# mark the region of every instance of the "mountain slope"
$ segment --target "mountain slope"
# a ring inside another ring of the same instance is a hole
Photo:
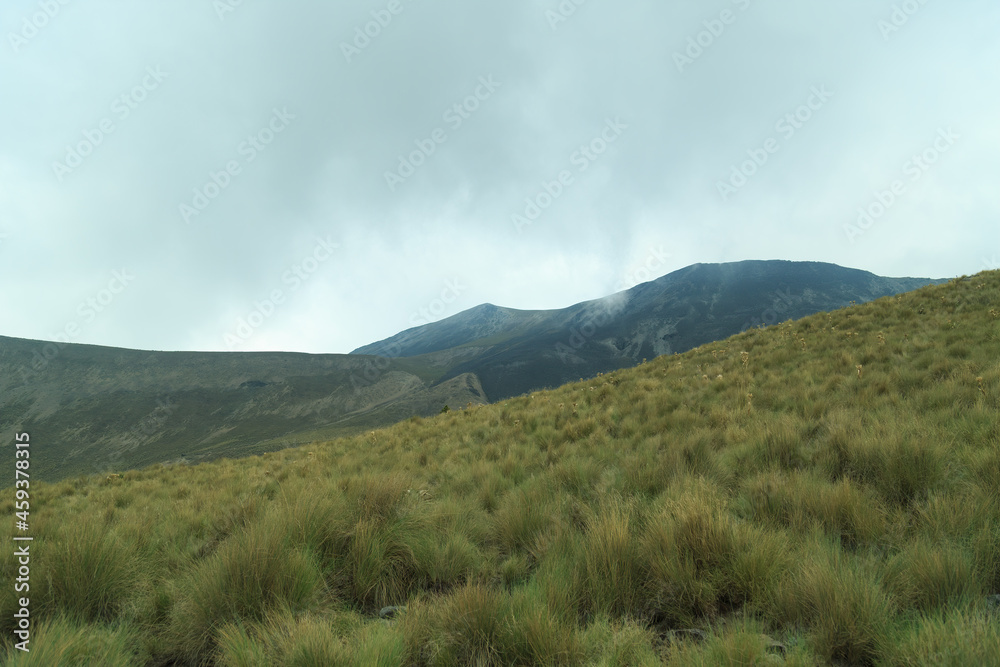
[[[500,307],[487,303],[469,309],[448,318],[409,329],[387,339],[355,349],[351,354],[362,354],[392,357],[407,357],[459,347],[475,341],[488,340],[492,345],[501,342],[543,323],[549,315],[560,311],[528,311]]]
[[[12,443],[14,429],[27,430],[46,443],[48,454],[34,470],[50,480],[96,470],[127,469],[164,461],[189,462],[268,451],[393,423],[415,415],[427,416],[449,407],[489,402],[636,364],[645,358],[682,351],[732,334],[760,322],[771,323],[911,289],[933,280],[893,279],[827,264],[795,262],[744,262],[720,265],[696,264],[622,293],[557,310],[523,311],[485,304],[446,319],[409,330],[359,350],[369,354],[219,353],[153,352],[71,344],[63,345],[0,337],[0,439]]]
[[[457,348],[475,352],[475,356],[454,366],[442,379],[469,372],[478,376],[489,399],[493,401],[636,364],[644,358],[684,351],[732,335],[753,326],[771,324],[907,291],[944,281],[920,278],[884,278],[868,272],[821,262],[745,261],[732,263],[692,265],[620,293],[557,310],[522,311],[485,304],[431,324],[410,329],[384,340],[357,349],[354,353],[377,354],[398,358]]]
[[[32,467],[41,478],[52,479],[96,470],[125,469],[168,460],[196,461],[223,456],[241,456],[301,440],[299,432],[328,436],[438,412],[445,403],[456,407],[485,401],[476,377],[457,374],[432,385],[446,368],[434,366],[433,360],[396,360],[350,355],[315,355],[291,353],[223,353],[155,352],[72,344],[62,346],[0,336],[0,439],[12,443],[14,429],[26,430],[45,443],[47,454]]]
[[[193,466],[155,467],[99,478],[30,483],[30,531],[10,520],[0,528],[0,539],[30,537],[31,664],[202,665],[206,664],[439,665],[995,665],[1000,639],[1000,270],[760,329],[579,383],[284,451]],[[13,645],[29,602],[11,585],[0,588],[0,644],[8,664],[23,664]],[[9,582],[28,575],[25,559],[3,558],[0,576]],[[31,467],[50,454],[45,441],[31,435]],[[8,517],[16,514],[13,488],[0,501]]]

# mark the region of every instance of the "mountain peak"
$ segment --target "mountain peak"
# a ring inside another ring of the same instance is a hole
[[[638,362],[644,358],[684,351],[762,324],[766,325],[910,290],[938,281],[919,278],[883,278],[872,273],[828,263],[779,260],[745,260],[735,262],[693,264],[625,291],[555,310],[520,310],[484,303],[445,319],[415,327],[353,352],[392,357],[411,357],[432,353],[451,355],[457,365],[450,373],[474,372],[491,401]]]

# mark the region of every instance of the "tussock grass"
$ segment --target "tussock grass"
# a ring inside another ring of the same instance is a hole
[[[128,613],[130,606],[147,580],[149,561],[143,557],[138,546],[115,531],[109,531],[102,520],[91,517],[81,517],[65,526],[59,538],[38,545],[38,554],[47,576],[35,584],[44,587],[47,611],[66,614],[89,622],[110,621]]]
[[[562,387],[295,449],[195,466],[130,471],[121,477],[32,483],[32,654],[15,656],[11,649],[18,594],[9,585],[0,589],[0,629],[11,664],[368,665],[671,665],[768,664],[819,665],[989,664],[998,653],[1000,614],[986,603],[1000,592],[1000,369],[996,356],[1000,326],[1000,271],[770,327]],[[0,577],[16,580],[17,559],[0,559]],[[0,528],[9,542],[15,528]]]
[[[742,616],[733,622],[720,626],[703,642],[674,639],[668,654],[670,667],[707,667],[717,665],[766,665],[770,664],[803,667],[817,664],[804,647],[785,647],[765,633],[766,628],[756,621]]]
[[[941,544],[931,545],[921,540],[906,547],[887,563],[888,585],[895,597],[903,606],[926,610],[943,608],[949,605],[982,598],[981,582],[975,575],[973,559],[964,549]]]
[[[493,517],[493,532],[501,552],[509,554],[522,551],[537,557],[536,538],[550,526],[553,509],[552,502],[553,494],[542,485],[537,483],[524,488],[514,489],[503,498]]]
[[[135,667],[146,664],[150,656],[141,646],[139,629],[128,625],[113,626],[84,622],[61,614],[42,622],[34,628],[29,645],[30,651],[24,652],[10,648],[4,661],[5,665],[24,667],[51,667],[57,665],[100,665],[110,667]]]
[[[829,535],[840,540],[843,547],[850,548],[881,543],[887,538],[889,512],[882,500],[872,491],[845,478],[832,484],[809,472],[781,473],[771,472],[761,474],[745,482],[743,495],[740,500],[743,515],[750,518],[766,520],[775,526],[789,528],[805,535],[813,526],[819,526]]]
[[[537,588],[519,589],[507,595],[480,584],[473,584],[459,589],[436,604],[428,604],[426,600],[417,601],[406,613],[403,630],[411,655],[422,665],[474,665],[495,666],[515,664],[541,664],[548,665],[577,664],[580,651],[572,626],[549,614]]]
[[[309,666],[348,665],[372,665],[376,667],[387,667],[400,664],[404,656],[405,648],[401,637],[383,625],[365,625],[362,618],[349,612],[335,612],[319,615],[312,614],[296,615],[286,608],[275,609],[259,622],[247,624],[240,622],[229,623],[220,629],[216,661],[218,665],[246,666],[297,665]]]
[[[225,623],[238,620],[258,620],[278,604],[300,609],[322,596],[324,585],[321,569],[313,553],[304,549],[289,550],[286,527],[272,515],[231,536],[213,554],[197,564],[179,581],[168,633],[183,654],[191,658],[205,655],[212,647],[216,630]]]
[[[381,525],[369,519],[362,519],[354,528],[345,562],[350,576],[350,595],[363,606],[373,608],[404,601],[412,588],[418,564],[411,543],[418,536],[419,528],[403,522],[397,522],[390,525]]]
[[[939,665],[949,667],[995,664],[1000,653],[1000,624],[996,613],[983,609],[981,604],[970,603],[936,610],[927,614],[921,614],[914,623],[902,628],[897,641],[884,647],[881,664],[893,667],[902,667],[912,665]]]
[[[655,634],[648,629],[633,621],[614,620],[608,617],[598,617],[580,635],[581,648],[587,657],[586,664],[598,667],[657,667],[663,663],[653,646],[656,639]]]
[[[641,541],[642,556],[648,568],[648,598],[653,618],[659,622],[677,626],[690,626],[702,617],[710,617],[716,614],[724,580],[724,566],[734,549],[735,537],[731,518],[719,507],[720,501],[702,485],[676,499],[669,499],[651,516]]]
[[[837,659],[852,664],[869,664],[875,660],[883,646],[888,643],[891,631],[890,621],[896,610],[893,598],[883,587],[877,574],[868,562],[849,558],[827,539],[816,537],[809,551],[809,557],[798,570],[795,577],[780,589],[780,612],[789,619],[810,627],[809,639],[815,653],[826,660]]]
[[[636,614],[641,604],[640,587],[645,568],[640,557],[639,546],[631,534],[641,526],[629,504],[618,497],[611,496],[588,522],[583,539],[583,560],[587,584],[588,606],[591,613],[600,614],[612,617],[622,617]]]

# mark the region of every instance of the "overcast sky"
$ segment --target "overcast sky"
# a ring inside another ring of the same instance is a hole
[[[512,0],[200,1],[12,0],[0,5],[0,335],[147,349],[342,352],[485,302],[522,309],[556,308],[605,295],[694,263],[763,259],[823,260],[890,276],[951,277],[997,267],[1000,256],[1000,39],[1000,7],[995,0],[686,0]]]

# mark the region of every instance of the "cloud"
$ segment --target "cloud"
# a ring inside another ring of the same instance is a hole
[[[949,5],[927,2],[898,22],[893,1],[778,4],[767,0],[717,0],[708,4],[515,2],[499,4],[375,0],[352,4],[305,1],[125,5],[101,0],[66,3],[41,19],[42,3],[10,2],[1,9],[0,85],[9,101],[0,110],[8,138],[0,149],[0,264],[3,334],[46,339],[75,317],[78,303],[103,288],[111,271],[127,268],[137,275],[128,292],[79,335],[79,342],[162,349],[228,349],[224,338],[275,289],[287,289],[281,275],[328,236],[341,246],[240,348],[343,352],[398,332],[453,279],[468,285],[441,317],[484,302],[519,308],[559,307],[609,294],[647,262],[653,247],[670,256],[646,271],[651,279],[690,263],[774,258],[823,260],[891,275],[947,276],[973,272],[997,245],[997,89],[991,82],[999,49],[990,30],[1000,9],[985,0]],[[963,138],[852,244],[843,229],[901,175],[914,151],[923,151],[943,126]],[[763,149],[743,184],[723,200],[718,187]],[[79,164],[60,176],[54,166],[82,149]],[[511,218],[535,212],[539,215],[519,228]],[[795,118],[813,100],[807,122]],[[819,104],[815,89],[832,92]]]

